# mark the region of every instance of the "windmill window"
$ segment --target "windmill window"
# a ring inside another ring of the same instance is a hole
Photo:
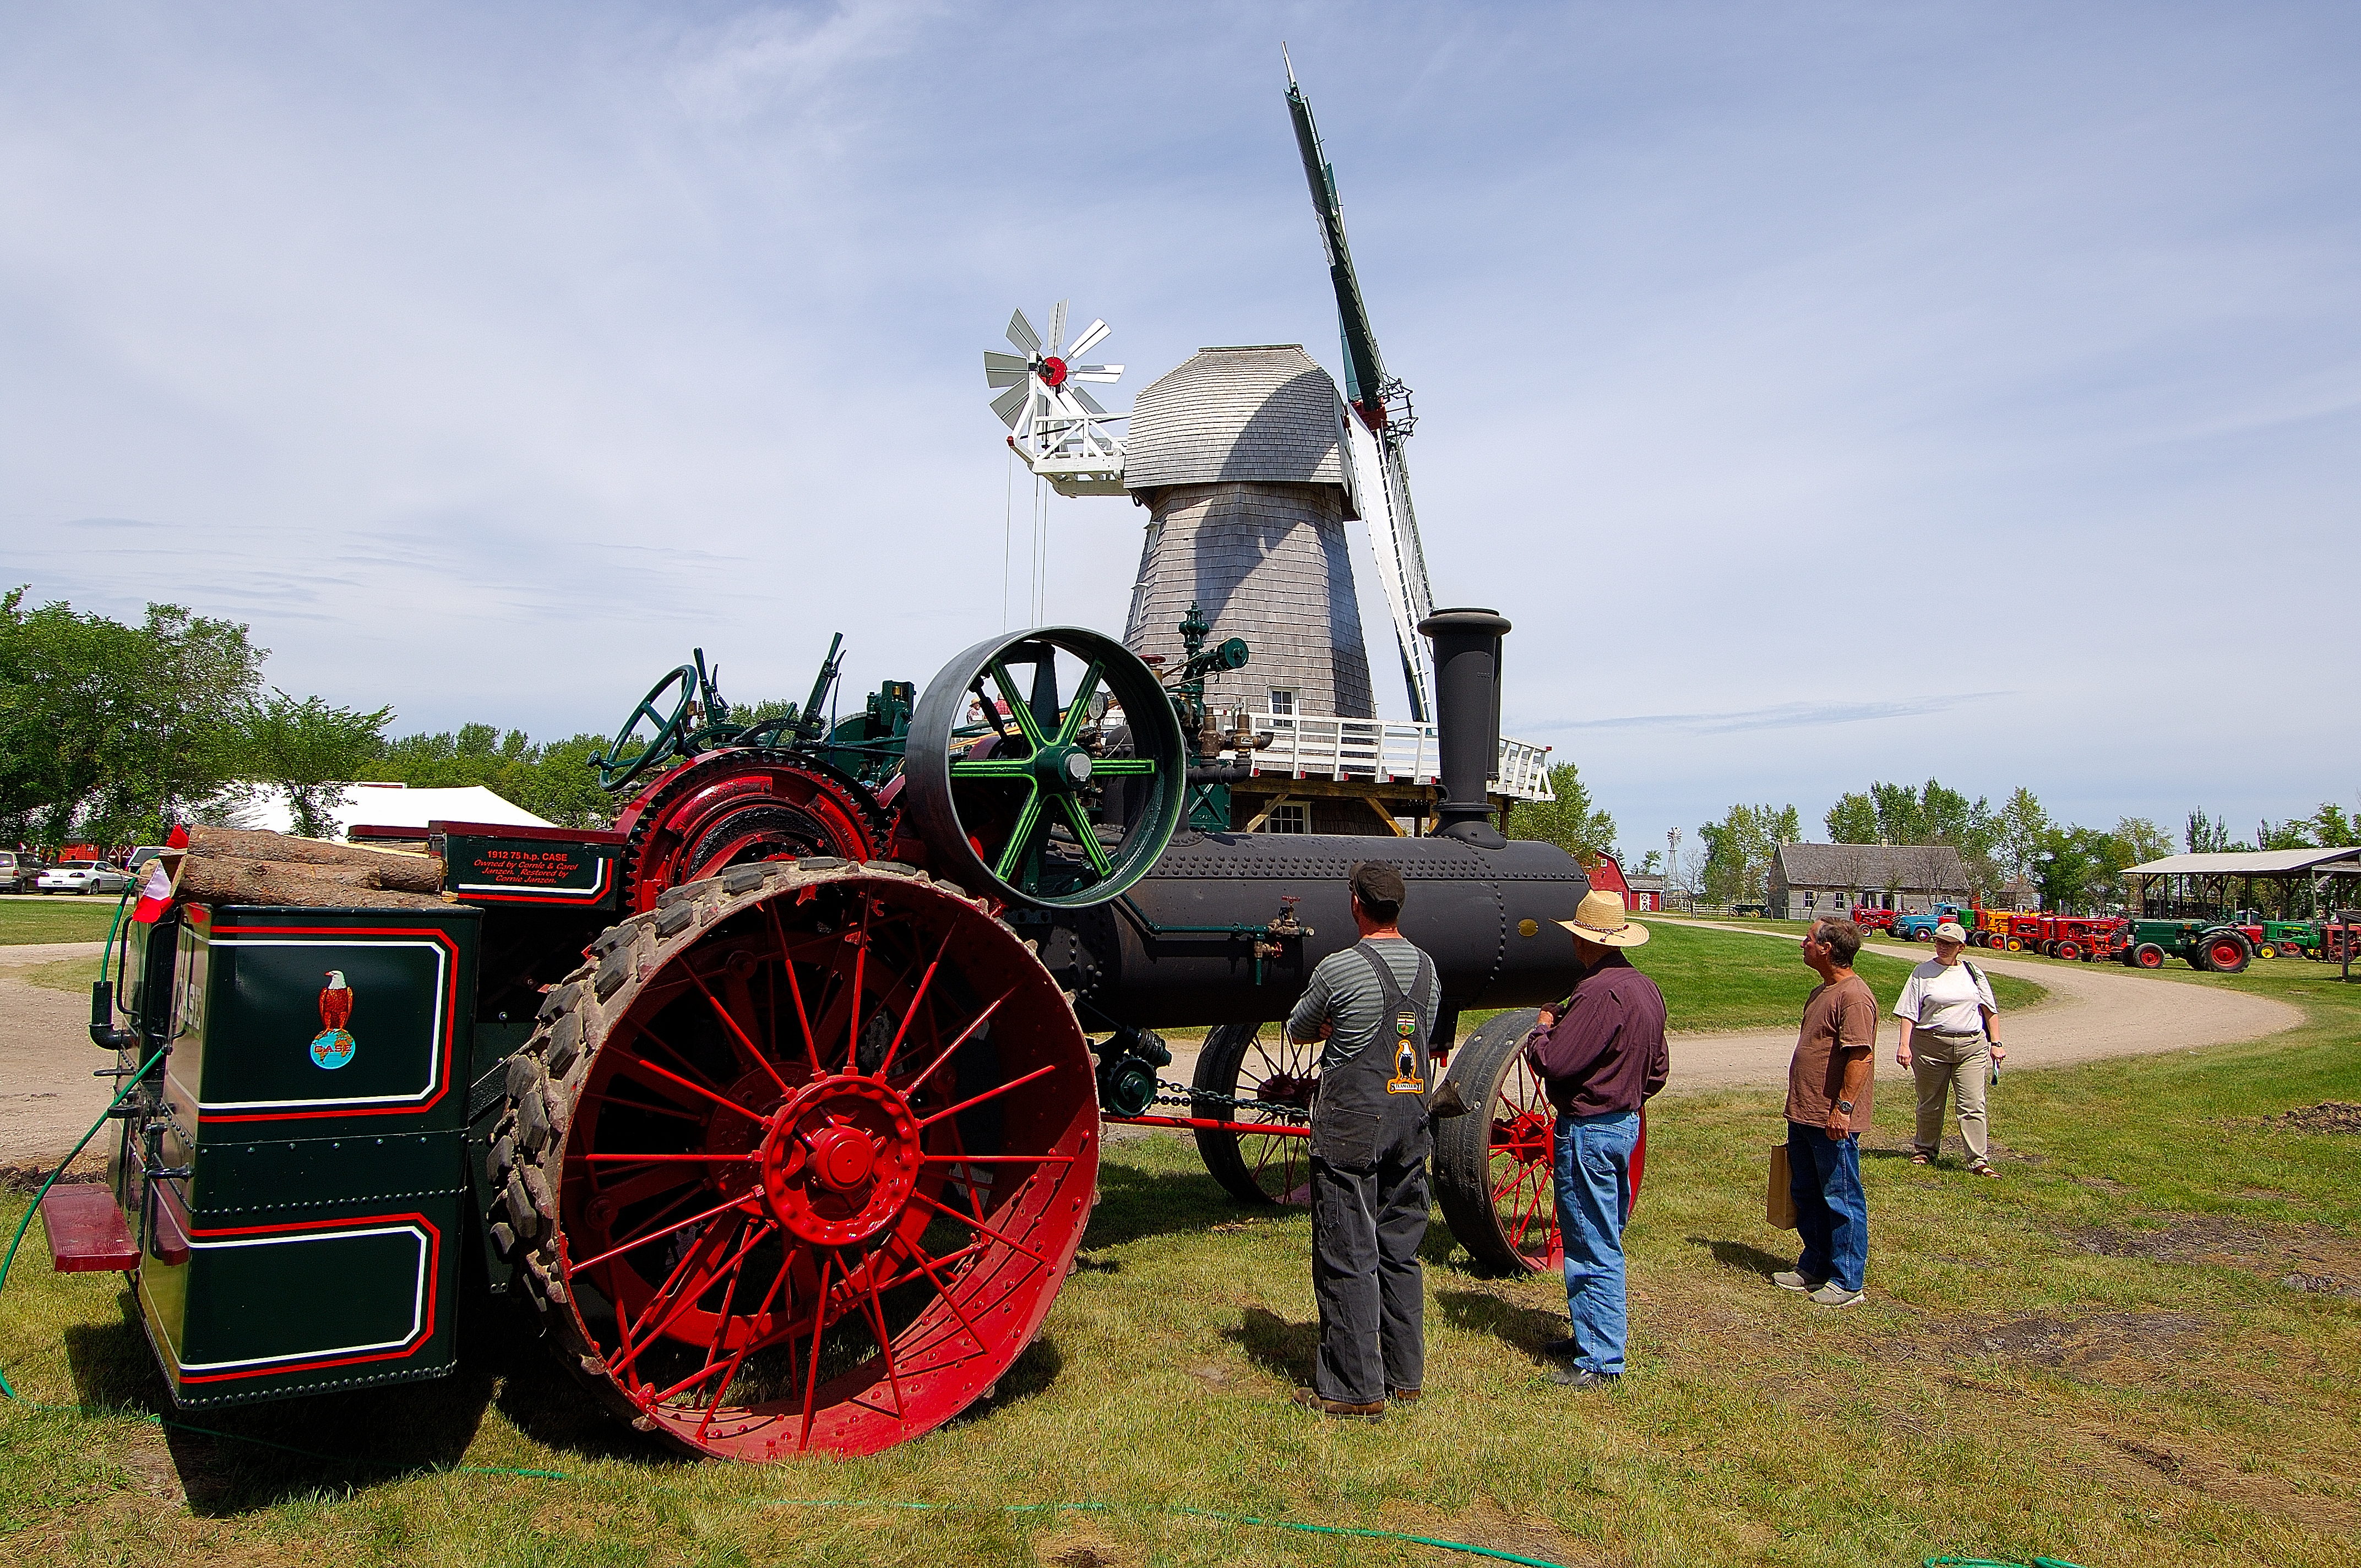
[[[1264,823],[1263,832],[1275,834],[1308,834],[1308,806],[1303,803],[1287,803],[1273,807]]]
[[[1277,716],[1290,716],[1296,713],[1296,690],[1292,688],[1270,688],[1268,711]]]

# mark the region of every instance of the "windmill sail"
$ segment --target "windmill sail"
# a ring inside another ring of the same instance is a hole
[[[1385,371],[1351,259],[1333,170],[1325,159],[1311,111],[1289,64],[1288,102],[1338,306],[1356,466],[1380,478],[1377,487],[1362,486],[1362,504],[1395,628],[1412,717],[1422,723],[1432,716],[1424,652],[1416,626],[1432,612],[1432,599],[1410,491],[1403,445],[1409,429],[1388,415],[1388,400],[1404,391]]]

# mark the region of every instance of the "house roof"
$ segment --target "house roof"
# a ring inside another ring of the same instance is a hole
[[[1970,884],[1966,868],[1957,848],[1949,845],[1903,846],[1793,843],[1779,846],[1776,851],[1779,873],[1789,886],[1918,890],[1967,889]]]
[[[2187,854],[2175,855],[2125,869],[2127,873],[2163,874],[2285,875],[2305,872],[2334,862],[2361,862],[2361,848],[2348,846],[2337,848]]]
[[[1240,482],[1336,486],[1345,491],[1345,517],[1356,518],[1353,470],[1345,442],[1344,405],[1326,372],[1298,345],[1204,348],[1142,390],[1135,400],[1126,439],[1125,485],[1134,492],[1179,484]]]

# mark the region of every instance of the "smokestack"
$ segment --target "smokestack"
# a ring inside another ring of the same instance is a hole
[[[1498,775],[1499,707],[1499,678],[1502,640],[1512,625],[1492,609],[1466,608],[1439,610],[1421,622],[1418,630],[1433,641],[1435,660],[1439,749],[1444,799],[1441,806],[1439,834],[1489,850],[1502,847],[1506,841],[1491,823],[1487,783]]]

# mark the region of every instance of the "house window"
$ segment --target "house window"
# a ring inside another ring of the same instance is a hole
[[[1847,906],[1847,894],[1840,891],[1834,894],[1835,907],[1841,910]]]
[[[1816,893],[1808,890],[1804,893],[1803,905],[1807,911],[1816,907]]]
[[[1309,834],[1308,806],[1303,803],[1285,803],[1273,807],[1266,818],[1262,829],[1265,833],[1284,834]]]
[[[1275,716],[1290,716],[1296,713],[1296,690],[1292,688],[1270,688],[1268,711]]]

